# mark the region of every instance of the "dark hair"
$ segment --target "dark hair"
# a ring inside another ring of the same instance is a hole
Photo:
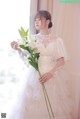
[[[39,10],[41,11],[38,11],[35,17],[35,19],[38,18],[42,19],[40,18],[45,17],[47,19],[45,20],[50,20],[50,22],[48,26],[48,28],[51,28],[53,25],[51,19],[51,15],[48,11],[44,10]]]

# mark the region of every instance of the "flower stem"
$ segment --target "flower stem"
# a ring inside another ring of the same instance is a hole
[[[46,104],[48,113],[50,118],[51,119],[50,111],[49,110],[48,103],[46,98],[46,94],[44,88],[42,83],[42,85],[43,91]]]
[[[51,115],[52,114],[52,119],[54,119],[54,116],[52,108],[50,102],[49,97],[47,93],[46,89],[43,83],[41,83],[42,85],[44,96],[47,108],[48,113],[50,118],[51,119]],[[41,74],[39,70],[38,70],[40,77],[41,75]],[[51,114],[50,114],[50,110],[52,110],[51,111]],[[49,110],[49,108],[51,109]],[[49,106],[48,105],[49,103]]]
[[[50,108],[52,115],[53,119],[54,119],[54,116],[53,111],[51,105],[48,94],[47,93],[46,89],[44,85],[43,83],[43,85],[46,95]]]

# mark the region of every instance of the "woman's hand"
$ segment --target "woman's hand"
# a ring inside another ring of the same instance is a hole
[[[40,77],[40,82],[43,83],[44,83],[53,77],[53,74],[50,72],[48,72],[44,74]]]
[[[14,42],[11,42],[11,47],[15,50],[16,50],[20,53],[21,53],[21,49],[19,47],[18,43],[16,41],[12,41]]]
[[[14,42],[11,42],[11,47],[16,50],[18,50],[19,47],[17,42],[16,41],[12,41]]]

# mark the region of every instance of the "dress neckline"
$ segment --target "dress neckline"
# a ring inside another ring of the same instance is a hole
[[[51,44],[53,41],[50,33],[48,34],[44,34],[38,33],[37,36],[38,34],[39,42],[45,47],[43,48],[47,48],[49,44]]]
[[[44,37],[50,37],[51,36],[50,32],[49,34],[46,34],[38,33],[39,36]]]

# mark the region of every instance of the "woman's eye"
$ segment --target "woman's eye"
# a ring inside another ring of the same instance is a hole
[[[36,19],[35,22],[37,22],[41,20],[40,18],[38,19]]]

